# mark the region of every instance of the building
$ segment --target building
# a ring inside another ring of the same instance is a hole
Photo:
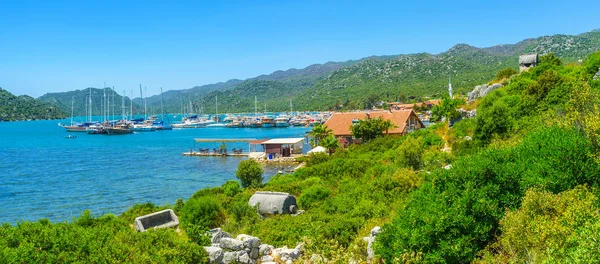
[[[538,55],[536,54],[525,54],[519,56],[519,60],[520,72],[527,71],[529,68],[537,66],[538,61],[539,63]]]
[[[358,121],[370,118],[381,118],[385,120],[390,120],[396,127],[388,131],[389,134],[403,135],[424,127],[425,127],[417,115],[411,108],[407,110],[389,111],[359,112],[335,113],[326,121],[324,125],[331,129],[334,136],[346,139],[350,144],[353,140],[351,130],[351,126],[359,122]]]
[[[283,157],[292,157],[302,155],[303,151],[303,144],[304,138],[275,138],[277,139],[261,140],[255,140],[249,142],[250,146],[249,148],[251,153],[257,153],[258,151],[257,146],[261,146],[264,151],[261,157],[269,159],[273,159]]]

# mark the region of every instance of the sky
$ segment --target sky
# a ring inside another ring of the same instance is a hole
[[[373,55],[391,55],[423,52],[440,53],[461,42],[478,47],[515,43],[523,39],[556,34],[580,34],[600,27],[597,1],[464,1],[452,3],[448,1],[222,1],[87,0],[55,1],[0,0],[0,87],[18,95],[26,94],[35,97],[51,92],[61,92],[91,87],[114,86],[117,91],[136,89],[140,84],[147,87],[149,95],[159,94],[161,86],[166,90],[176,90],[234,79],[244,79],[291,68],[302,68],[312,64],[357,59]]]

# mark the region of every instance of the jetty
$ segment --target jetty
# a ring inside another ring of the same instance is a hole
[[[185,152],[181,154],[184,156],[202,156],[221,157],[246,157],[250,154],[248,153],[231,153],[207,152],[195,151],[191,151],[189,152]]]

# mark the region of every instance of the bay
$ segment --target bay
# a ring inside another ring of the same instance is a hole
[[[220,143],[194,143],[194,138],[249,138],[258,139],[284,137],[303,137],[309,129],[302,127],[276,128],[227,128],[221,127],[135,133],[130,135],[109,136],[105,135],[89,135],[85,133],[68,133],[56,123],[69,120],[50,120],[46,121],[10,122],[0,122],[0,213],[0,223],[14,223],[25,220],[33,221],[48,217],[52,222],[71,220],[88,208],[96,216],[108,213],[119,214],[135,204],[150,202],[160,205],[174,204],[177,198],[187,199],[201,188],[220,186],[227,180],[235,180],[235,171],[239,162],[247,158],[231,157],[188,157],[180,155],[192,148],[218,148]],[[265,171],[265,181],[284,167],[266,166]],[[248,143],[227,143],[227,149],[238,148],[248,149]],[[77,139],[64,139],[67,134],[77,135]]]

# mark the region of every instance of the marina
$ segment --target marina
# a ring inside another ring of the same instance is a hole
[[[57,126],[57,121],[0,122],[0,168],[3,172],[0,182],[0,200],[7,213],[0,215],[0,222],[13,223],[22,220],[36,221],[45,217],[54,222],[70,220],[88,208],[95,216],[107,213],[119,214],[135,204],[150,202],[158,205],[171,204],[178,198],[188,198],[199,189],[223,185],[225,181],[234,179],[238,163],[248,157],[233,154],[232,149],[241,149],[248,154],[248,142],[227,142],[228,158],[209,158],[181,156],[183,152],[195,146],[195,150],[220,148],[221,143],[203,141],[194,139],[258,139],[303,137],[310,128],[306,127],[272,128],[244,128],[206,127],[199,129],[158,130],[153,132],[133,132],[120,136],[67,132],[65,128]],[[273,163],[265,167],[265,181],[280,171],[290,171],[291,165]],[[180,114],[170,114],[171,120],[179,120]],[[69,118],[59,122],[66,124],[71,123]],[[75,117],[74,123],[86,117]],[[99,120],[99,116],[93,116],[93,120]],[[67,139],[70,134],[77,137]]]

